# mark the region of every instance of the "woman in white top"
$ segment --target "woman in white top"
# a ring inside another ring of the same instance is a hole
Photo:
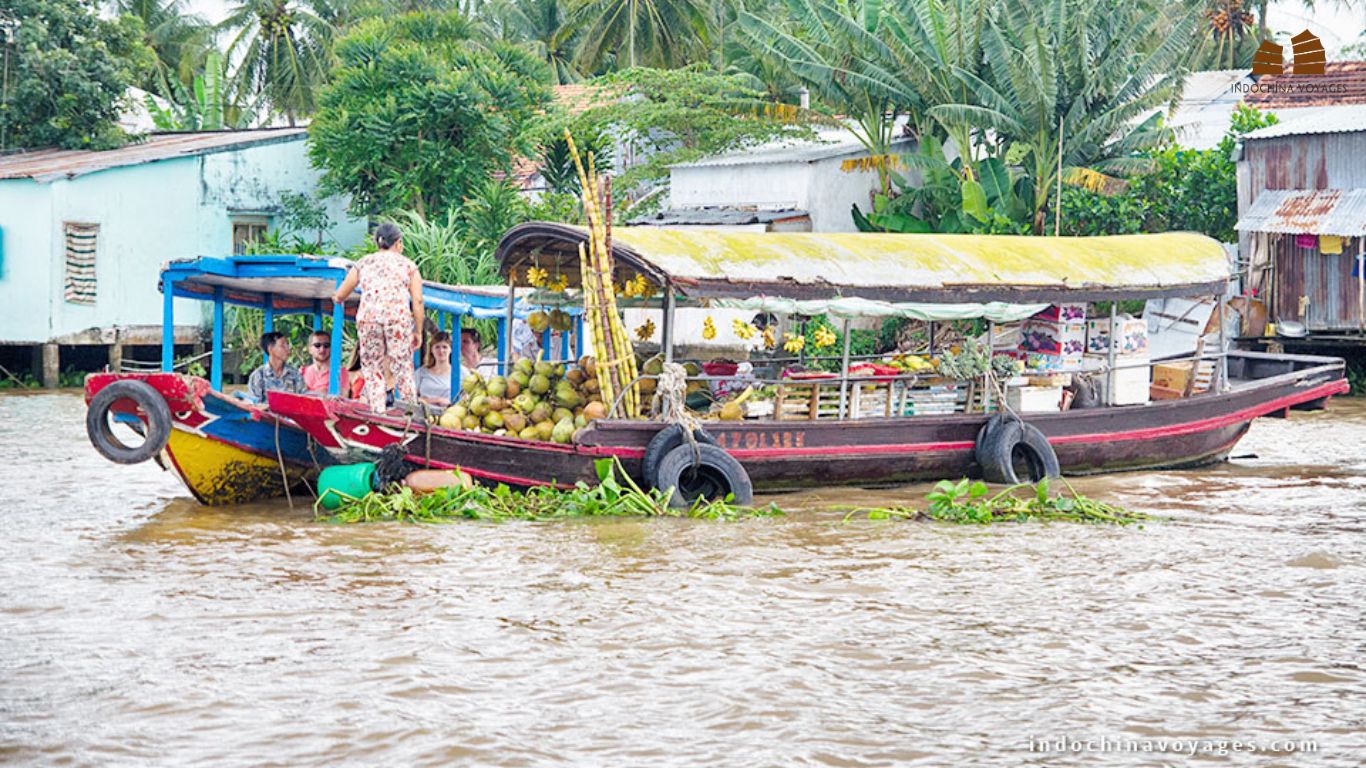
[[[450,333],[441,331],[432,335],[424,357],[423,366],[416,371],[415,377],[419,401],[443,407],[449,405],[451,397],[451,368],[452,346]]]

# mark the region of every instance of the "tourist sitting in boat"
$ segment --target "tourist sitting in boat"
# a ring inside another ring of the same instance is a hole
[[[393,374],[401,400],[416,401],[417,393],[413,373],[412,353],[420,348],[424,319],[422,278],[415,264],[403,254],[402,230],[390,221],[377,227],[374,239],[379,250],[360,259],[350,270],[332,299],[335,305],[344,302],[357,287],[361,289],[360,304],[355,317],[363,371],[366,382],[362,397],[373,412],[386,411],[386,392],[380,370],[385,367]]]
[[[450,333],[438,331],[431,335],[424,357],[423,364],[416,372],[415,376],[419,401],[444,407],[450,405],[451,393],[451,365],[452,347]]]
[[[470,376],[470,372],[477,372],[482,375],[496,375],[497,367],[496,361],[486,360],[482,354],[478,332],[472,328],[466,328],[460,331],[461,336],[460,363],[462,381]]]
[[[311,363],[303,368],[302,374],[308,390],[318,394],[327,394],[330,381],[330,371],[331,339],[330,335],[321,331],[315,331],[310,335],[308,352],[312,359]],[[350,372],[343,369],[340,376],[341,380],[339,391],[349,392]]]
[[[288,337],[279,332],[271,331],[262,334],[259,345],[265,357],[265,362],[250,374],[248,385],[248,394],[250,399],[258,403],[265,403],[267,391],[285,391],[295,393],[305,393],[308,388],[303,377],[298,369],[288,363],[291,347]]]

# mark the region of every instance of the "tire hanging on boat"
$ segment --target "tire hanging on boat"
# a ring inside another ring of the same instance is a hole
[[[685,509],[691,507],[698,499],[719,500],[731,495],[733,504],[746,505],[753,503],[753,490],[749,476],[740,463],[720,447],[699,442],[696,455],[691,445],[680,445],[665,455],[659,466],[656,488],[663,490],[673,489],[668,502],[670,507]]]
[[[645,483],[652,487],[660,488],[658,481],[660,465],[666,455],[679,446],[686,445],[685,428],[678,424],[668,424],[658,431],[647,445],[642,460],[641,475]],[[718,445],[716,440],[703,429],[699,428],[692,433],[698,444]]]
[[[92,444],[99,453],[111,461],[122,464],[134,464],[142,462],[158,454],[168,442],[172,425],[172,416],[168,405],[162,395],[147,382],[131,379],[114,381],[96,393],[90,402],[86,417],[87,434]],[[130,400],[137,408],[145,422],[144,439],[140,445],[130,446],[124,443],[114,434],[108,418],[115,403]]]
[[[1055,452],[1042,432],[1036,427],[1013,417],[997,414],[987,421],[979,433],[975,449],[975,457],[982,470],[983,478],[989,482],[1013,485],[1022,482],[1014,467],[1018,457],[1027,466],[1029,483],[1060,476],[1060,465]]]

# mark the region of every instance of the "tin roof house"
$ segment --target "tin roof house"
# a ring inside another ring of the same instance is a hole
[[[167,260],[240,252],[246,243],[279,224],[281,193],[315,191],[318,175],[306,157],[306,132],[302,129],[263,129],[259,130],[154,135],[142,142],[109,151],[38,150],[0,156],[0,307],[5,307],[0,326],[0,356],[11,366],[25,367],[32,347],[45,384],[52,385],[58,375],[60,346],[107,346],[115,364],[124,345],[160,344],[162,303],[158,290],[159,269]],[[367,223],[348,218],[343,199],[331,199],[327,211],[336,224],[330,236],[346,247],[363,239]],[[190,344],[198,340],[197,325],[176,329],[177,343]],[[187,307],[178,317],[192,318],[199,309]]]
[[[1359,344],[1366,342],[1366,193],[1366,103],[1297,110],[1283,122],[1246,135],[1238,162],[1238,233],[1246,271],[1244,282],[1266,306],[1268,319],[1283,330],[1292,329],[1322,342]]]

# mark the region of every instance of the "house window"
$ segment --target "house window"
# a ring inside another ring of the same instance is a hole
[[[242,255],[247,253],[250,245],[263,240],[269,228],[269,219],[265,217],[233,217],[232,222],[232,251],[234,255]]]
[[[99,226],[95,224],[72,222],[65,222],[63,226],[65,261],[64,293],[66,301],[74,304],[94,305],[96,301],[96,271],[95,267]]]

